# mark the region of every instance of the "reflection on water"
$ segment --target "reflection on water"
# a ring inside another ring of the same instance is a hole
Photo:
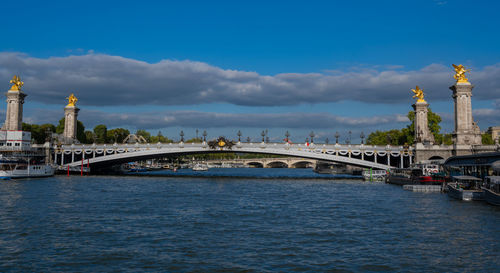
[[[11,180],[0,183],[0,272],[15,271],[84,271],[88,272],[107,271],[274,271],[409,271],[416,272],[443,271],[474,271],[493,272],[499,269],[500,209],[478,202],[460,202],[448,199],[446,195],[403,191],[400,187],[379,183],[370,183],[359,180],[317,179],[310,170],[276,169],[226,170],[218,169],[213,177],[111,176],[68,177],[62,176],[44,179]]]

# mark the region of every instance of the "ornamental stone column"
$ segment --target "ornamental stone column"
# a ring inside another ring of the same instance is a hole
[[[22,130],[22,125],[23,109],[24,99],[27,95],[22,92],[21,88],[24,84],[21,80],[19,76],[15,75],[10,82],[13,84],[10,89],[6,94],[7,100],[7,106],[6,119],[4,124],[1,130],[12,130],[17,131]]]
[[[415,124],[414,143],[427,143],[434,144],[434,135],[430,131],[428,125],[428,102],[421,100],[423,101],[418,101],[412,105],[415,111]]]
[[[424,99],[424,94],[423,89],[420,89],[418,85],[416,88],[411,91],[416,94],[412,97],[417,99],[416,103],[412,105],[415,111],[414,128],[414,143],[425,143],[434,144],[434,135],[430,131],[428,125],[428,103]]]
[[[454,108],[455,130],[452,135],[455,145],[479,145],[482,143],[480,130],[478,125],[473,121],[472,112],[471,101],[473,85],[469,82],[461,82],[459,81],[449,88],[453,91]]]
[[[75,94],[71,94],[67,99],[68,99],[68,105],[64,108],[65,112],[65,120],[63,136],[66,143],[72,143],[76,142],[77,138],[77,116],[80,109],[75,106],[77,99],[74,95]]]

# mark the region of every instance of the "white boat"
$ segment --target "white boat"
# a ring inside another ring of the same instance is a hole
[[[385,180],[387,176],[387,172],[384,170],[364,170],[362,174],[364,180],[367,181],[385,181]]]
[[[0,158],[0,179],[22,178],[35,177],[44,177],[53,176],[55,169],[51,165],[45,164],[30,164],[30,160],[19,158]]]
[[[10,131],[0,130],[0,179],[37,177],[44,177],[53,176],[55,171],[54,167],[48,164],[45,160],[45,154],[41,151],[31,146],[31,133],[23,131]]]
[[[195,164],[192,168],[193,171],[208,171],[208,167],[207,164],[204,164],[199,163]]]

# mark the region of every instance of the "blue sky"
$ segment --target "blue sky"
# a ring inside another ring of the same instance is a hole
[[[255,136],[263,129],[272,127],[273,137],[279,139],[286,128],[302,140],[312,129],[323,137],[350,130],[357,135],[379,129],[400,128],[406,125],[403,117],[412,108],[411,88],[421,85],[433,110],[443,116],[443,129],[448,132],[453,131],[451,91],[446,88],[453,84],[451,63],[461,63],[473,69],[469,79],[475,85],[473,103],[475,118],[483,130],[499,124],[500,104],[500,61],[498,3],[494,1],[420,1],[265,1],[164,1],[160,3],[144,1],[19,1],[3,3],[0,42],[0,79],[5,89],[12,74],[19,74],[24,78],[27,97],[25,120],[39,123],[44,121],[55,122],[62,116],[63,99],[72,91],[79,97],[80,119],[90,128],[100,123],[136,129],[161,130],[165,135],[176,136],[180,128],[192,135],[195,129],[207,129],[215,135],[221,134],[230,135],[239,129]],[[332,122],[329,127],[321,122]]]

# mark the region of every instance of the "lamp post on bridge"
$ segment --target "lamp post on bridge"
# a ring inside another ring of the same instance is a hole
[[[325,140],[325,144],[328,145],[329,144],[329,140],[328,136]]]
[[[262,143],[266,142],[265,141],[265,136],[266,134],[264,130],[261,132],[262,139]]]
[[[336,140],[336,144],[338,144],[338,140],[340,136],[340,133],[339,135],[338,130],[335,135]]]
[[[348,131],[348,144],[352,143],[351,142],[351,138],[352,132],[350,131]]]
[[[311,144],[315,143],[314,142],[314,137],[315,135],[313,131],[311,131],[309,135],[311,138]]]
[[[184,142],[184,133],[181,129],[180,135],[181,139],[180,138],[180,142]]]
[[[206,130],[204,130],[203,135],[203,142],[206,142],[206,138],[207,134]]]
[[[285,137],[286,144],[287,143],[289,143],[289,139],[290,135],[289,131],[287,130],[285,134],[286,139]]]
[[[241,136],[242,134],[240,130],[238,130],[237,134],[238,138],[238,142],[241,142]]]

